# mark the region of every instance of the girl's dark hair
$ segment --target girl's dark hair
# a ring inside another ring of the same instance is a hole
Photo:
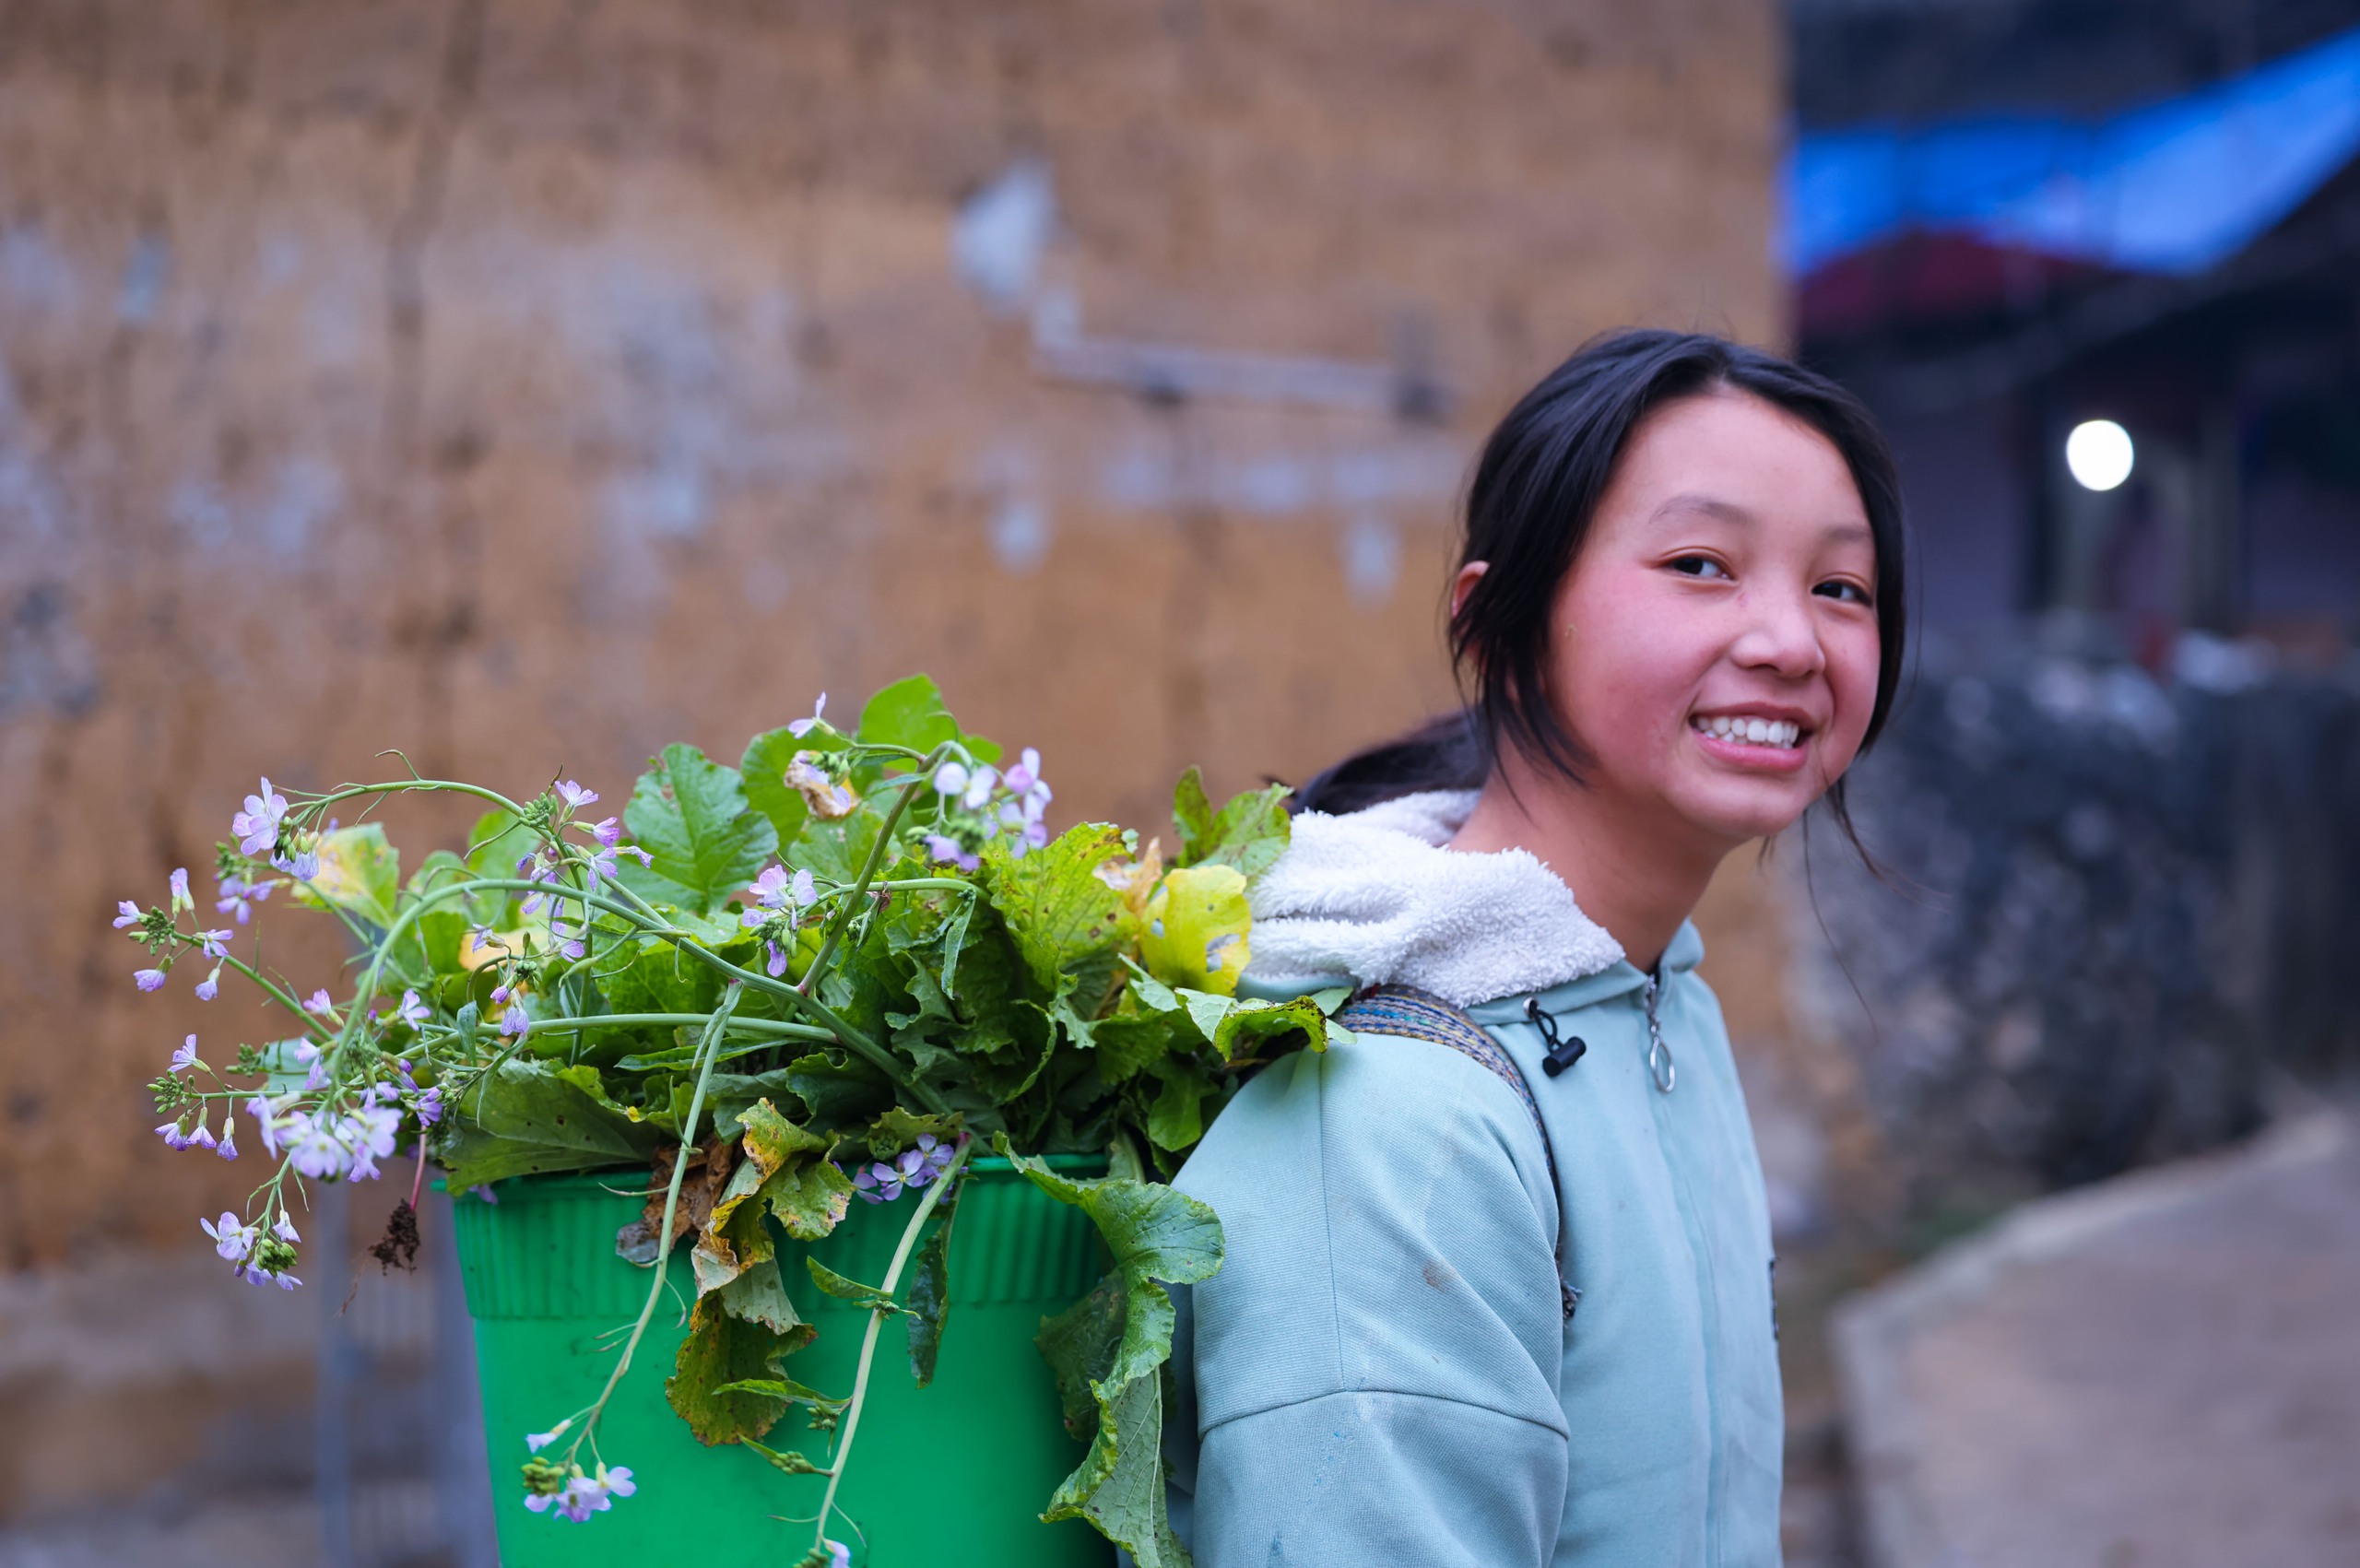
[[[1832,443],[1847,464],[1871,529],[1875,556],[1874,600],[1881,643],[1879,681],[1862,751],[1885,725],[1902,670],[1905,637],[1905,554],[1900,489],[1891,452],[1865,405],[1835,383],[1771,354],[1708,335],[1634,329],[1593,338],[1518,401],[1486,442],[1468,491],[1461,562],[1489,562],[1449,621],[1454,666],[1471,698],[1466,708],[1339,762],[1311,780],[1293,796],[1293,809],[1343,813],[1420,790],[1480,788],[1504,745],[1576,782],[1590,760],[1556,710],[1548,682],[1552,607],[1632,433],[1650,412],[1679,398],[1727,389],[1755,396],[1810,425]],[[1838,825],[1856,843],[1839,780],[1827,797]]]

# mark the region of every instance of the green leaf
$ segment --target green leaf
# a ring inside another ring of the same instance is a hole
[[[1058,1375],[1070,1425],[1086,1413],[1073,1389],[1086,1383],[1098,1415],[1090,1453],[1055,1494],[1044,1520],[1086,1516],[1112,1541],[1132,1553],[1140,1568],[1181,1568],[1188,1559],[1168,1528],[1161,1458],[1161,1369],[1170,1357],[1175,1314],[1164,1283],[1195,1283],[1217,1272],[1222,1251],[1219,1220],[1209,1207],[1167,1186],[1120,1177],[1079,1182],[1055,1173],[1040,1159],[1015,1155],[1002,1137],[994,1145],[1044,1193],[1090,1213],[1115,1260],[1115,1269],[1084,1303],[1045,1326],[1039,1343]]]
[[[925,675],[914,675],[877,691],[863,710],[857,730],[858,740],[867,744],[901,746],[924,754],[943,742],[961,738],[957,723],[943,706],[938,687]]]
[[[502,807],[482,815],[470,831],[464,864],[476,878],[513,878],[517,861],[533,851],[536,839],[514,815]],[[489,923],[498,929],[511,929],[516,921],[513,912],[521,901],[513,895],[495,892],[480,895],[490,905]]]
[[[884,1314],[905,1314],[910,1310],[897,1303],[886,1291],[847,1279],[814,1258],[806,1257],[806,1265],[815,1282],[823,1292],[858,1306]]]
[[[1250,960],[1247,877],[1232,865],[1216,864],[1173,870],[1166,874],[1146,904],[1146,927],[1139,942],[1141,960],[1159,980],[1223,996],[1234,995],[1241,972]]]
[[[944,1143],[954,1141],[959,1132],[957,1118],[913,1113],[897,1106],[883,1113],[868,1129],[867,1139],[871,1155],[882,1161],[914,1146],[920,1136],[928,1134]]]
[[[653,867],[642,867],[634,858],[621,866],[621,880],[643,898],[707,915],[728,896],[744,889],[771,859],[779,843],[772,819],[749,808],[737,770],[712,762],[694,748],[677,743],[667,748],[649,772],[642,775],[623,818],[637,843],[653,856]]]
[[[1182,779],[1175,792],[1174,817],[1182,840],[1181,864],[1191,867],[1227,865],[1251,879],[1268,868],[1288,848],[1292,821],[1284,807],[1292,787],[1280,784],[1238,795],[1215,812],[1210,809],[1198,772],[1192,768]]]
[[[715,1393],[748,1393],[788,1402],[804,1404],[825,1415],[841,1414],[850,1402],[845,1399],[830,1398],[789,1378],[746,1379],[716,1388]]]
[[[1210,1077],[1195,1065],[1185,1060],[1175,1065],[1169,1064],[1157,1069],[1163,1085],[1150,1109],[1147,1128],[1151,1142],[1166,1150],[1178,1151],[1192,1148],[1203,1135],[1202,1102],[1216,1088]]]
[[[749,804],[773,822],[780,845],[791,844],[808,820],[808,807],[801,793],[785,782],[785,771],[798,752],[840,750],[849,744],[844,737],[822,722],[799,737],[790,728],[781,727],[754,737],[748,745],[740,763],[742,784]]]
[[[1324,1051],[1331,1032],[1343,1033],[1330,1023],[1315,996],[1301,996],[1282,1002],[1249,1001],[1233,1007],[1213,1032],[1213,1043],[1224,1060],[1234,1060],[1256,1053],[1266,1044],[1300,1033],[1307,1049]]]
[[[387,841],[382,825],[372,822],[341,829],[324,834],[316,846],[319,858],[318,873],[309,884],[297,884],[294,897],[310,907],[339,909],[381,931],[391,928],[395,920],[399,885],[398,853]]]
[[[795,1059],[785,1070],[793,1091],[809,1111],[809,1120],[816,1124],[830,1126],[862,1126],[895,1100],[894,1086],[879,1069],[848,1053],[822,1051]]]
[[[952,1226],[960,1195],[955,1188],[940,1205],[940,1222],[921,1248],[909,1291],[908,1340],[912,1372],[917,1386],[923,1388],[932,1382],[950,1309],[948,1261]]]
[[[983,872],[988,890],[1042,998],[1053,998],[1060,993],[1060,976],[1072,975],[1083,1015],[1094,1015],[1112,988],[1117,953],[1132,937],[1136,920],[1120,891],[1094,874],[1103,864],[1127,854],[1121,831],[1106,824],[1082,824],[1019,861],[1001,852],[987,856]]]
[[[516,1175],[646,1163],[665,1138],[655,1126],[632,1121],[603,1098],[565,1079],[547,1063],[511,1059],[468,1090],[443,1122],[435,1157],[448,1169],[450,1185],[456,1191]]]
[[[722,1392],[732,1385],[771,1376],[779,1359],[808,1343],[816,1332],[806,1324],[783,1336],[761,1325],[728,1315],[714,1299],[700,1299],[690,1314],[690,1329],[676,1356],[675,1373],[666,1383],[667,1398],[700,1441],[712,1446],[762,1436],[786,1410],[787,1401],[760,1394]]]

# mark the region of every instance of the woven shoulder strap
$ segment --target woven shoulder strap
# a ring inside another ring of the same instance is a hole
[[[1414,1038],[1443,1045],[1469,1057],[1505,1082],[1525,1107],[1540,1140],[1553,1191],[1560,1191],[1552,1146],[1528,1079],[1514,1059],[1487,1031],[1462,1009],[1434,994],[1413,986],[1386,984],[1362,991],[1335,1014],[1335,1021],[1349,1030]],[[1565,1316],[1573,1317],[1580,1294],[1564,1278],[1562,1237],[1556,1258]]]

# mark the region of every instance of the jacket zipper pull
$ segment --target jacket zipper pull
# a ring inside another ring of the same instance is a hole
[[[1553,1079],[1578,1061],[1587,1050],[1586,1041],[1577,1036],[1561,1041],[1556,1021],[1552,1015],[1541,1008],[1537,996],[1528,996],[1525,1005],[1526,1017],[1543,1039],[1546,1049],[1542,1065],[1545,1074]]]
[[[1661,1032],[1658,1017],[1658,1007],[1660,986],[1657,976],[1650,974],[1646,978],[1645,1007],[1650,1043],[1646,1060],[1655,1086],[1660,1093],[1670,1094],[1675,1087],[1676,1072],[1671,1052]]]

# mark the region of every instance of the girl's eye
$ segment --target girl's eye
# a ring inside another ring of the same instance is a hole
[[[1705,579],[1726,579],[1729,574],[1720,563],[1705,556],[1689,555],[1674,559],[1669,563],[1671,570],[1690,576]]]
[[[1813,594],[1865,607],[1871,603],[1866,589],[1858,584],[1847,581],[1835,580],[1818,584],[1813,590]]]

